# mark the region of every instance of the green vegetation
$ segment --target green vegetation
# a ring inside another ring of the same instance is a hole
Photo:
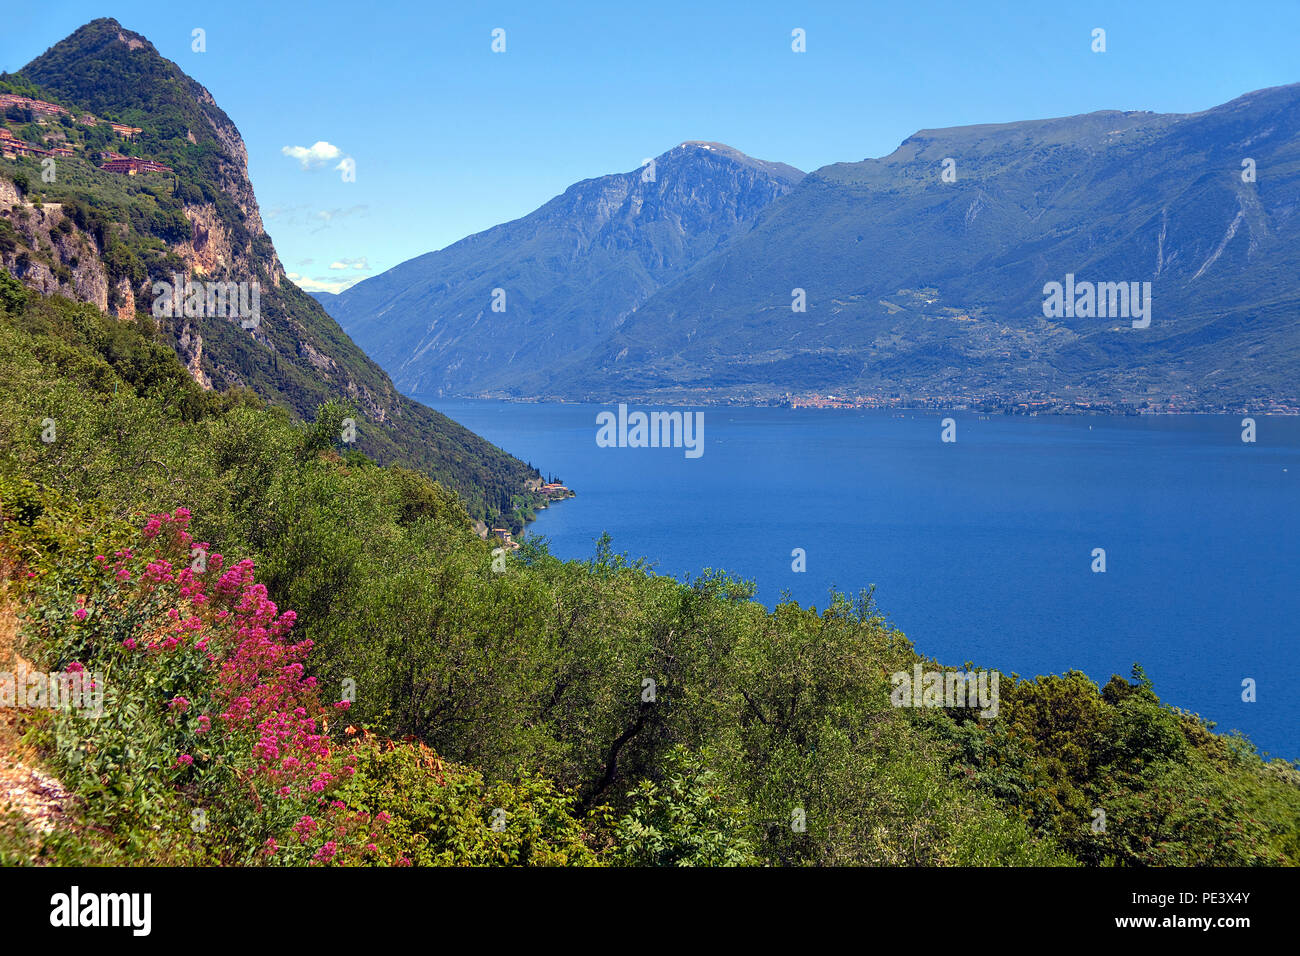
[[[823,611],[784,602],[771,611],[752,600],[753,586],[712,569],[685,583],[657,575],[602,542],[588,563],[562,562],[531,537],[498,574],[457,495],[410,468],[381,466],[334,440],[345,405],[324,403],[308,424],[248,393],[199,390],[147,322],[120,323],[87,306],[32,295],[0,275],[0,559],[6,601],[22,614],[21,653],[47,672],[78,665],[108,674],[108,718],[28,711],[27,740],[50,770],[84,799],[68,824],[45,836],[15,820],[0,828],[0,862],[624,865],[1020,865],[1295,864],[1300,861],[1300,772],[1161,704],[1140,668],[1099,688],[1081,674],[1003,681],[997,718],[962,709],[892,707],[890,674],[929,662],[875,610],[871,594],[837,595]],[[267,757],[265,728],[235,706],[241,696],[282,716],[300,707],[311,728],[274,729],[280,747],[314,756],[290,768]],[[209,543],[214,567],[201,575],[185,570],[191,543]],[[1105,810],[1106,832],[1094,832],[1095,809]]]

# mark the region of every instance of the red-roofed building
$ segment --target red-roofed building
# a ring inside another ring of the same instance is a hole
[[[70,112],[64,108],[51,103],[13,94],[0,94],[0,110],[15,107],[27,109],[34,113],[56,116]]]
[[[0,140],[0,150],[6,158],[16,158],[23,155],[46,156],[50,155],[48,150],[9,136]]]
[[[135,175],[142,172],[162,172],[169,173],[173,171],[170,167],[157,162],[133,157],[125,157],[116,159],[111,159],[101,164],[100,169],[111,172],[129,175]]]

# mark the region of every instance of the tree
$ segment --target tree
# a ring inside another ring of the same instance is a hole
[[[342,440],[344,419],[356,419],[357,415],[355,410],[341,402],[333,399],[318,405],[315,421],[306,429],[300,453],[306,458],[334,447],[336,443]]]
[[[613,826],[617,847],[613,855],[617,864],[640,866],[737,866],[756,865],[757,861],[748,842],[741,834],[741,812],[727,805],[713,773],[707,770],[703,759],[678,746],[667,753],[664,763],[662,783],[644,779],[628,796],[633,805]]]
[[[18,315],[25,307],[28,300],[28,292],[22,284],[5,270],[0,270],[0,310],[11,315]]]

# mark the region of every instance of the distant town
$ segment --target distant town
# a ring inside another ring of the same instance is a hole
[[[1234,414],[1247,411],[1263,414],[1282,415],[1300,415],[1300,405],[1287,401],[1266,399],[1247,409],[1238,404],[1208,405],[1202,400],[1190,400],[1174,395],[1161,400],[1148,400],[1142,403],[1105,401],[1101,400],[1075,401],[1047,398],[1019,400],[1015,398],[957,396],[844,395],[809,393],[789,396],[783,401],[774,403],[796,408],[851,409],[895,408],[966,410],[989,413],[1032,415],[1043,414],[1155,415],[1160,414]]]

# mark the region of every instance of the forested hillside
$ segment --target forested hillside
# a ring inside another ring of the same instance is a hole
[[[0,823],[0,863],[703,865],[1295,864],[1300,861],[1300,775],[1291,763],[1263,761],[1246,739],[1218,735],[1197,717],[1163,706],[1139,668],[1099,688],[1079,672],[1024,681],[1005,674],[996,716],[973,709],[893,706],[890,675],[915,666],[948,671],[886,622],[868,594],[836,596],[824,609],[755,603],[751,585],[712,570],[687,583],[654,574],[604,543],[587,563],[559,561],[537,540],[501,560],[475,533],[456,496],[401,465],[382,466],[336,439],[341,406],[325,402],[308,423],[248,392],[202,390],[149,321],[121,322],[84,303],[37,295],[0,273],[0,671],[88,672],[104,683],[105,717],[58,709],[0,709],[0,738],[10,759],[47,773],[69,792],[47,828],[19,810]]]

